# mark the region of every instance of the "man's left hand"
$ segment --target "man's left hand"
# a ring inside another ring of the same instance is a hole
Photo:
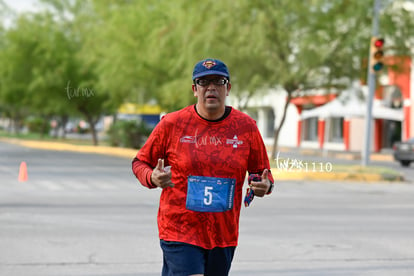
[[[262,174],[261,178],[263,179],[259,182],[251,181],[250,186],[253,191],[255,196],[262,197],[269,191],[271,185],[269,180],[268,177],[269,172],[268,169],[265,169]]]

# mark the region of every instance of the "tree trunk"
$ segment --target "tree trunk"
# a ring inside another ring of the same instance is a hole
[[[98,121],[100,116],[99,115],[95,115],[98,117],[94,120],[94,115],[90,112],[89,112],[87,108],[81,107],[77,109],[85,116],[85,117],[90,127],[90,130],[92,135],[92,139],[93,145],[97,146],[98,144],[98,139],[96,130],[95,125]]]
[[[98,139],[96,129],[94,124],[92,124],[91,127],[91,131],[92,135],[93,145],[97,146],[98,144]]]
[[[287,110],[288,107],[292,97],[292,93],[291,91],[287,91],[287,95],[288,93],[286,100],[283,110],[282,118],[277,128],[275,129],[274,134],[274,140],[271,154],[271,158],[273,159],[277,158],[276,157],[278,146],[278,142],[280,131],[282,127],[284,124],[286,118]]]
[[[96,130],[95,125],[97,121],[98,120],[94,120],[92,115],[88,114],[86,117],[90,127],[90,129],[92,136],[93,145],[96,146],[98,145],[98,139]]]

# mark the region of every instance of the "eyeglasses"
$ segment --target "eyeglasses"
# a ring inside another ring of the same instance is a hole
[[[213,79],[198,79],[194,82],[197,84],[201,86],[207,86],[211,83],[213,83],[215,85],[221,86],[226,84],[228,83],[228,79],[222,78],[217,78]]]

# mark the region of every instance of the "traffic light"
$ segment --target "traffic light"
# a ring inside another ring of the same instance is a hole
[[[384,53],[383,47],[385,42],[383,38],[372,37],[371,39],[370,56],[370,69],[372,73],[377,73],[381,71],[383,69],[384,65],[383,61]]]

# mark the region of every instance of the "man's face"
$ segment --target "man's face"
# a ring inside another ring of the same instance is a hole
[[[199,107],[203,108],[207,112],[214,112],[221,111],[225,106],[225,99],[228,95],[231,87],[231,85],[225,77],[218,75],[210,75],[205,77],[197,78],[194,83],[192,87],[194,94],[194,96],[198,98],[197,101]]]

